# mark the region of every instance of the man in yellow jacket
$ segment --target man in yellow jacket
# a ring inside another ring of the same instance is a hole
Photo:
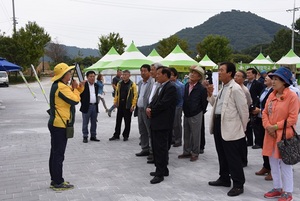
[[[120,137],[122,118],[124,118],[125,126],[124,130],[122,134],[123,136],[123,140],[126,141],[128,140],[130,132],[131,122],[132,113],[134,110],[136,106],[137,100],[137,89],[136,84],[129,79],[130,77],[130,71],[124,69],[123,74],[123,78],[122,80],[118,82],[114,99],[114,105],[118,108],[116,120],[115,132],[111,138],[109,138],[110,141],[114,140],[118,140]]]
[[[67,85],[71,78],[71,70],[75,67],[69,67],[66,63],[61,63],[56,65],[54,69],[54,76],[52,79],[53,82],[50,93],[50,118],[48,123],[48,127],[50,131],[51,137],[51,148],[49,162],[49,167],[51,179],[51,183],[50,187],[54,190],[67,190],[75,187],[69,183],[65,181],[62,175],[63,169],[62,171],[63,166],[64,156],[67,143],[66,128],[68,126],[73,126],[75,118],[75,105],[79,104],[80,98],[80,94],[84,90],[84,86],[81,82],[79,85],[76,81],[72,81],[71,86]]]

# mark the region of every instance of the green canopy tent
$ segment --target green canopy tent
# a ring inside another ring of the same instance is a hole
[[[217,64],[212,61],[208,56],[207,54],[206,54],[199,63],[200,66],[206,67],[206,70],[211,69],[215,69],[217,65]]]
[[[271,62],[274,63],[268,54],[266,58],[267,59]]]
[[[111,48],[105,56],[104,56],[94,64],[93,65],[89,67],[84,69],[85,72],[89,70],[102,71],[104,66],[110,63],[111,62],[116,60],[120,58],[120,54],[116,51],[114,47],[111,47]]]
[[[148,56],[147,55],[147,59],[148,59],[154,62],[161,62],[163,59],[154,48]]]
[[[300,63],[300,57],[296,55],[292,49],[288,52],[288,53],[275,63],[277,64],[286,65],[295,65],[299,63]]]
[[[181,49],[179,45],[176,45],[176,46],[171,53],[164,58],[160,63],[166,66],[172,67],[176,68],[178,72],[189,72],[190,68],[190,66],[195,65],[199,65],[196,61],[189,56]]]
[[[138,69],[144,64],[149,64],[149,65],[154,62],[146,58],[136,47],[133,42],[130,45],[122,55],[116,60],[102,67],[101,69],[119,69],[123,70],[128,69],[126,70],[134,69]]]
[[[271,64],[275,64],[273,62],[268,59],[261,53],[254,59],[254,60],[250,62],[250,64],[263,65],[267,64],[267,65]]]

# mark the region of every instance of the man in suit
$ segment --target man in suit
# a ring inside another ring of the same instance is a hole
[[[170,70],[166,67],[158,67],[157,70],[156,81],[161,84],[146,111],[148,118],[150,118],[150,125],[152,140],[154,158],[154,162],[156,167],[156,171],[149,174],[155,177],[149,183],[154,184],[159,183],[164,180],[164,176],[169,176],[169,171],[167,167],[168,163],[168,155],[169,141],[170,133],[172,133],[176,104],[177,95],[176,92],[176,88],[172,82],[170,82],[170,78],[171,74]]]
[[[265,134],[265,130],[262,124],[262,111],[264,110],[266,101],[267,101],[268,97],[272,92],[273,91],[271,78],[267,75],[265,78],[265,82],[264,83],[266,87],[262,92],[259,97],[259,102],[255,105],[255,109],[252,113],[256,115],[257,115],[257,124],[256,129],[257,127],[257,133],[261,134],[255,138],[257,138],[257,144],[261,147],[263,147],[264,136]],[[263,165],[262,169],[254,173],[257,175],[261,176],[265,176],[265,180],[269,180],[268,181],[272,180],[271,169],[268,156],[263,156]],[[276,72],[273,70],[269,72],[268,73],[268,74]]]
[[[137,153],[136,152],[136,156],[148,156],[150,153],[150,133],[151,135],[150,126],[150,120],[147,118],[146,113],[146,109],[148,105],[148,101],[151,91],[154,80],[150,75],[150,65],[146,64],[145,64],[140,67],[140,70],[142,79],[138,84],[138,95],[137,106],[136,111],[137,109],[138,122],[138,126],[140,134],[140,143],[142,150],[141,152]]]
[[[259,96],[263,90],[264,88],[264,84],[261,83],[256,80],[257,74],[258,73],[256,69],[252,68],[248,68],[246,71],[247,76],[247,80],[245,83],[245,85],[249,90],[252,100],[253,107],[250,106],[250,120],[247,126],[246,134],[247,140],[247,144],[248,146],[252,146],[252,148],[255,149],[261,148],[262,147],[257,144],[257,137],[259,134],[256,128],[258,123],[257,122],[257,115],[253,115],[252,111],[255,107],[259,101]],[[251,145],[253,145],[253,134],[254,132],[255,140],[254,146]]]
[[[214,134],[215,146],[217,151],[219,163],[219,178],[215,181],[210,181],[208,184],[212,186],[220,186],[231,187],[231,178],[233,181],[233,188],[226,194],[229,196],[238,196],[244,192],[244,188],[245,178],[242,163],[241,153],[243,149],[243,142],[245,135],[246,126],[248,121],[249,113],[245,94],[242,89],[233,79],[236,72],[236,69],[234,64],[230,62],[224,62],[219,65],[218,74],[219,72],[219,79],[223,84],[223,85],[216,99],[213,95],[213,85],[208,85],[208,100],[213,106],[210,124],[210,133]]]
[[[83,139],[83,143],[87,143],[88,141],[88,133],[89,135],[88,127],[89,121],[91,122],[90,133],[91,134],[90,139],[92,141],[101,141],[96,137],[97,133],[96,130],[97,126],[98,106],[98,101],[97,96],[98,90],[98,86],[95,82],[95,72],[93,71],[88,71],[86,74],[87,80],[85,84],[84,90],[81,94],[81,105],[80,110],[82,113],[82,127]]]
[[[152,65],[151,63],[150,72],[152,79],[153,77],[154,83],[152,85],[150,94],[148,100],[148,105],[150,104],[157,90],[160,86],[160,82],[159,84],[156,80],[157,68],[163,65],[159,63],[153,63]],[[154,158],[152,148],[152,138],[150,133],[149,143],[150,147],[149,151],[150,151],[149,157],[148,155],[147,159],[147,163],[150,164],[154,164]]]

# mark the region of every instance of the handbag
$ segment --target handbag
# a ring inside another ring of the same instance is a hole
[[[67,123],[65,123],[57,109],[55,108],[56,111],[60,117],[62,121],[66,127],[66,138],[73,138],[74,134],[74,128],[71,124],[70,125],[68,120]]]
[[[293,126],[292,127],[294,134],[292,138],[288,139],[286,139],[286,128],[287,120],[285,120],[284,125],[281,142],[280,140],[277,144],[277,145],[282,158],[282,160],[285,164],[289,165],[293,165],[299,162],[300,162],[300,138],[296,132]]]

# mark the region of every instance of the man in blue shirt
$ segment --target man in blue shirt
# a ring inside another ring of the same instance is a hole
[[[174,84],[176,88],[177,96],[176,108],[175,113],[175,117],[174,121],[173,128],[172,142],[174,142],[173,147],[177,147],[182,146],[182,108],[183,102],[184,88],[184,84],[180,82],[177,78],[178,78],[178,73],[176,69],[174,68],[169,68],[170,72],[171,70],[171,75],[170,79]]]

